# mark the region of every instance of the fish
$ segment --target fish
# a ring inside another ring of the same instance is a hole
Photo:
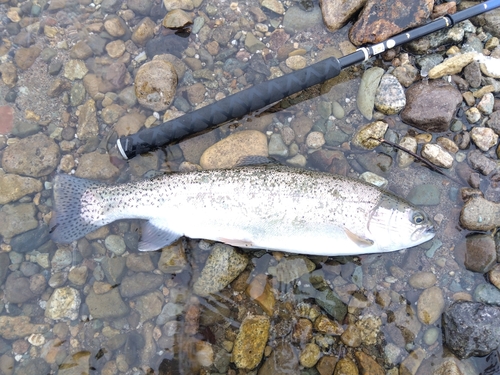
[[[241,248],[270,250],[311,255],[335,256],[390,252],[416,246],[433,238],[436,232],[434,223],[424,211],[392,193],[357,179],[317,171],[295,168],[273,163],[254,165],[241,165],[235,168],[169,173],[154,178],[113,185],[62,174],[56,175],[53,182],[54,210],[50,224],[52,239],[57,243],[68,244],[107,224],[123,219],[142,219],[141,239],[138,245],[138,251],[154,251],[170,245],[183,236],[220,242]]]

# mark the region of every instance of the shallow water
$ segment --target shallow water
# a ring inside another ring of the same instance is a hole
[[[192,290],[193,282],[198,278],[208,256],[207,241],[185,240],[187,264],[180,273],[163,273],[158,270],[159,251],[150,254],[154,269],[146,272],[162,276],[162,281],[155,291],[163,306],[170,302],[182,309],[168,324],[158,324],[155,316],[143,321],[141,316],[147,308],[139,308],[153,292],[123,298],[129,313],[117,319],[94,319],[84,301],[102,271],[101,265],[106,258],[127,257],[136,252],[127,248],[125,253],[117,256],[106,250],[102,236],[70,246],[56,245],[71,250],[71,264],[57,271],[52,265],[39,271],[48,279],[58,272],[66,277],[73,268],[85,265],[89,271],[84,283],[76,286],[67,280],[57,288],[70,285],[80,293],[82,302],[76,319],[59,321],[44,317],[44,310],[53,290],[50,286],[37,297],[23,304],[0,303],[0,316],[29,316],[32,323],[49,324],[49,330],[43,333],[43,344],[27,343],[26,339],[4,339],[0,347],[5,357],[13,358],[14,373],[30,373],[25,365],[40,357],[48,364],[50,373],[70,374],[77,364],[90,373],[125,374],[257,373],[237,369],[227,358],[242,321],[248,314],[265,315],[261,307],[245,293],[246,286],[259,274],[266,275],[276,302],[266,354],[258,369],[279,342],[291,343],[297,355],[309,341],[327,342],[321,352],[323,357],[351,357],[360,350],[373,356],[386,370],[397,369],[410,352],[422,347],[426,359],[419,373],[423,374],[431,363],[446,355],[441,333],[431,345],[424,343],[424,333],[431,328],[441,326],[440,320],[429,326],[421,325],[416,318],[416,303],[421,292],[408,284],[408,276],[420,270],[435,274],[447,307],[452,303],[454,294],[460,292],[470,293],[485,280],[483,275],[467,271],[463,264],[465,231],[460,229],[458,218],[462,204],[456,183],[416,163],[405,169],[398,168],[393,150],[381,147],[374,151],[351,150],[341,145],[330,147],[345,152],[349,165],[348,175],[357,176],[365,170],[356,161],[363,156],[384,153],[394,158],[390,170],[378,172],[389,181],[388,189],[405,198],[415,185],[432,184],[440,191],[439,205],[425,207],[425,211],[438,221],[436,237],[429,243],[399,252],[346,258],[309,257],[316,269],[290,281],[280,281],[271,273],[286,255],[261,251],[245,251],[249,259],[247,268],[230,286],[210,297],[197,297]],[[71,106],[67,94],[48,99],[46,94],[55,78],[47,73],[47,64],[39,58],[26,72],[19,70],[15,105],[4,102],[10,88],[0,82],[0,105],[13,105],[16,120],[26,119],[30,110],[39,116],[40,132],[49,136],[69,124],[76,125],[79,107]],[[368,122],[356,109],[356,96],[362,70],[373,65],[373,61],[350,69],[330,85],[330,90],[319,97],[319,88],[309,90],[305,95],[286,101],[278,111],[265,114],[273,119],[263,132],[273,133],[295,117],[306,116],[321,124],[320,106],[325,102],[338,101],[347,114],[343,120],[329,118],[335,125],[350,133]],[[375,341],[349,347],[337,336],[323,335],[314,330],[310,339],[293,339],[294,326],[300,318],[309,317],[302,312],[304,305],[316,310],[323,291],[334,288],[348,308],[348,313],[341,323],[345,327],[364,319],[381,319]],[[249,129],[259,123],[257,118],[226,125],[209,133],[128,162],[121,161],[115,149],[109,149],[113,162],[121,171],[115,180],[120,182],[151,176],[158,172],[176,171],[185,159],[181,151],[189,148],[193,154],[200,154],[196,147],[208,148],[207,139],[212,143],[242,129]],[[61,46],[92,21],[81,15],[95,11],[95,6],[77,6],[54,12],[42,10],[42,20],[69,18],[73,21],[66,24],[55,38],[44,38],[43,33],[36,36],[37,46],[57,48],[57,58],[64,63],[69,59],[69,52]],[[301,47],[311,48],[306,53],[309,60],[327,46],[338,48],[346,39],[347,27],[332,35],[321,24],[296,34],[292,38]],[[239,2],[237,11],[231,10],[229,2],[202,3],[200,10],[211,4],[222,11],[211,19],[226,25],[246,14],[251,6],[259,6],[256,1]],[[484,358],[461,361],[474,374],[493,374],[498,372],[498,352]],[[99,112],[99,147],[114,146],[113,124],[107,125],[101,121]],[[134,237],[138,226],[137,222],[108,225],[110,233]],[[229,93],[219,74],[215,81],[199,80],[209,88],[207,96],[212,100],[217,92]],[[396,116],[384,116],[393,131],[402,137],[410,128]],[[384,353],[389,343],[396,354],[390,363]],[[405,308],[409,319],[395,322],[396,315]],[[78,160],[85,151],[76,147],[69,152]],[[52,244],[42,248],[53,257],[57,246]],[[49,189],[54,173],[40,179]],[[42,194],[41,203],[51,208],[51,197]],[[188,76],[179,87],[191,85],[195,80]],[[22,254],[21,261],[34,262],[30,254]],[[20,268],[20,263],[11,262],[10,272]],[[316,369],[302,369],[302,373],[316,374]],[[3,3],[0,13],[5,15],[9,6]],[[280,17],[270,14],[271,20],[279,23]],[[127,278],[139,271],[126,271]],[[199,40],[190,40],[193,46],[200,45]],[[38,218],[41,223],[47,218],[40,213]],[[298,150],[307,156],[307,147]],[[4,54],[2,63],[11,58]],[[132,110],[142,110],[137,104]],[[278,160],[286,164],[286,157]],[[313,168],[309,161],[305,168]]]

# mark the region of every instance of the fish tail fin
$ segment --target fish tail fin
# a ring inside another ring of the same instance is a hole
[[[102,185],[101,183],[64,174],[60,174],[55,177],[53,187],[53,205],[54,211],[51,218],[50,227],[51,237],[54,242],[61,243],[69,243],[80,238],[104,225],[108,223],[104,218],[102,201],[96,193],[96,188]]]

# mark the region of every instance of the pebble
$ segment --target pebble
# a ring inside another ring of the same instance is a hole
[[[293,70],[297,70],[305,68],[307,65],[307,61],[304,56],[296,55],[287,58],[285,62],[287,67],[288,67]]]
[[[268,152],[267,137],[261,132],[254,130],[243,130],[245,131],[236,132],[216,143],[204,151],[200,159],[200,164],[203,169],[209,169],[230,168],[237,164],[243,157],[250,156],[259,156],[268,157]]]
[[[444,168],[450,169],[453,165],[454,158],[450,153],[437,144],[432,144],[428,143],[423,145],[421,152],[421,156],[437,166]]]
[[[444,310],[445,304],[443,293],[439,287],[434,286],[424,290],[421,294],[418,300],[417,307],[417,314],[419,319],[423,324],[430,325],[435,323],[441,316]]]
[[[254,316],[250,315],[245,318],[241,324],[240,328],[235,340],[232,353],[231,361],[240,369],[252,370],[258,366],[262,358],[269,335],[270,321],[268,317],[258,315]]]
[[[439,337],[440,333],[440,329],[439,329],[435,327],[430,327],[432,328],[427,329],[424,334],[423,339],[426,345],[430,346],[434,344],[437,340]]]
[[[363,173],[359,176],[359,179],[381,188],[386,188],[388,185],[388,180],[374,173],[368,171]]]
[[[307,343],[303,349],[300,353],[299,357],[299,361],[302,366],[306,368],[310,368],[315,366],[321,356],[321,352],[320,348],[317,344],[313,343]]]
[[[163,275],[159,275],[154,273],[148,273],[140,272],[138,273],[133,273],[132,275],[123,277],[119,287],[121,296],[125,298],[129,298],[144,294],[148,292],[152,291],[160,287],[163,283]]]
[[[138,102],[143,106],[154,111],[162,111],[170,107],[175,95],[178,77],[175,68],[172,63],[158,59],[143,64],[138,70],[134,80],[135,92]]]
[[[54,290],[46,305],[45,314],[47,318],[55,320],[66,319],[74,320],[78,318],[81,301],[80,293],[76,289],[69,287],[62,287]]]
[[[320,315],[314,322],[314,329],[319,332],[327,335],[338,336],[342,335],[344,330],[340,324],[335,321],[331,320],[325,315]]]
[[[55,142],[44,134],[35,134],[35,135],[24,138],[6,148],[2,157],[2,166],[5,172],[17,174],[32,177],[40,177],[48,175],[54,171],[58,164],[60,153],[59,148]]]
[[[359,371],[355,363],[348,357],[344,357],[339,360],[336,365],[334,370],[333,375],[358,375]]]
[[[125,242],[124,241],[122,237],[118,235],[108,235],[105,240],[104,243],[107,249],[111,252],[116,255],[121,255],[125,252],[126,248]]]
[[[375,103],[375,96],[381,79],[385,72],[382,68],[374,67],[366,70],[363,74],[360,85],[358,90],[356,103],[358,108],[361,113],[367,120],[371,120],[373,116],[373,111]]]
[[[395,76],[391,74],[384,74],[381,79],[379,86],[376,92],[374,104],[377,110],[387,115],[393,115],[399,113],[406,105],[406,100],[405,91],[403,87]]]
[[[313,150],[321,148],[325,143],[325,139],[323,133],[322,133],[318,131],[314,131],[310,133],[309,133],[306,139],[306,145],[309,149],[313,149]]]
[[[307,160],[305,156],[301,154],[298,154],[286,160],[286,161],[290,166],[300,168],[304,168],[306,165],[307,164]]]
[[[64,77],[72,81],[79,79],[81,79],[88,73],[88,69],[85,65],[84,61],[76,59],[70,59],[64,66],[64,71],[63,73]]]
[[[478,122],[481,118],[481,114],[477,107],[471,107],[471,108],[465,111],[465,115],[467,119],[467,120],[470,124],[474,124]]]
[[[273,133],[270,137],[268,147],[268,152],[270,156],[288,157],[288,148],[286,144],[284,142],[281,135],[276,133]]]
[[[431,272],[420,271],[415,273],[410,276],[409,281],[408,281],[411,287],[417,289],[426,289],[431,287],[436,284],[437,280],[436,276]]]
[[[0,208],[0,234],[6,238],[11,238],[19,234],[24,233],[37,227],[39,222],[35,219],[36,209],[34,203],[15,203],[13,204],[7,204]]]
[[[490,235],[478,234],[474,234],[466,238],[466,245],[465,260],[464,264],[467,269],[474,272],[485,273],[492,269],[497,260],[497,256],[495,242]]]
[[[386,375],[385,370],[370,356],[366,354],[362,351],[358,351],[354,353],[355,358],[357,359],[360,371],[361,374],[380,375]]]
[[[428,206],[437,205],[441,202],[440,195],[440,189],[436,185],[430,184],[419,184],[421,185],[416,185],[411,189],[406,198],[407,200],[416,205],[426,205]]]
[[[174,274],[182,272],[188,265],[186,257],[183,243],[179,241],[179,243],[167,246],[163,248],[158,263],[158,269],[164,273],[170,274]]]
[[[7,174],[0,170],[0,190],[2,193],[0,196],[0,205],[6,204],[11,202],[16,201],[25,196],[42,190],[42,183],[34,178],[26,177],[22,177],[18,175],[14,174]]]
[[[68,275],[68,280],[74,285],[79,286],[83,286],[87,280],[88,272],[88,268],[85,266],[78,266],[71,269]]]
[[[164,295],[159,291],[154,291],[147,294],[140,296],[135,299],[135,304],[134,309],[139,313],[140,317],[140,323],[143,323],[158,316],[161,312],[164,301]]]
[[[467,155],[467,159],[473,169],[477,170],[486,176],[490,174],[496,167],[496,162],[488,157],[478,150],[471,150]]]
[[[363,126],[357,130],[352,139],[352,144],[358,147],[363,148],[370,150],[374,149],[381,144],[378,139],[383,138],[385,133],[388,128],[388,124],[382,121],[376,121]]]
[[[295,280],[300,278],[300,277],[313,271],[317,266],[308,258],[304,256],[287,256],[289,257],[284,257],[274,269],[269,269],[268,271],[271,275],[275,276],[278,282],[289,283]]]
[[[299,361],[295,352],[295,348],[289,343],[284,340],[279,340],[269,357],[265,360],[258,373],[260,375],[270,374],[277,375],[296,375],[300,374],[299,367]]]
[[[397,150],[397,160],[399,168],[406,168],[414,162],[414,157],[407,153],[401,150]],[[417,141],[414,137],[408,136],[404,136],[399,143],[400,146],[414,153],[416,153],[418,145]]]
[[[477,107],[480,112],[485,115],[489,115],[493,112],[494,102],[494,95],[491,93],[486,93],[482,98],[478,104]]]
[[[90,365],[91,352],[82,350],[76,353],[68,355],[62,362],[59,366],[58,375],[72,375],[83,374],[89,369]],[[103,375],[107,375],[104,368],[103,368],[101,372]]]
[[[213,248],[201,272],[200,276],[195,282],[193,286],[193,292],[200,296],[206,297],[223,289],[239,275],[245,268],[248,262],[248,257],[231,246],[217,243]]]
[[[468,53],[460,54],[449,58],[440,64],[431,69],[428,74],[429,78],[434,79],[440,78],[446,75],[451,75],[456,74],[461,72],[464,67],[470,64],[474,59],[477,53],[471,52]]]
[[[119,170],[116,166],[111,163],[109,154],[101,154],[98,150],[90,153],[84,154],[80,157],[78,165],[75,174],[76,177],[91,179],[96,180],[112,180],[116,178],[119,174]]]
[[[56,271],[57,272],[62,270],[68,266],[71,265],[73,261],[73,257],[72,252],[69,248],[65,247],[61,248],[58,248],[54,254],[52,258],[51,263],[52,270]]]
[[[488,231],[500,226],[500,204],[489,201],[482,197],[472,197],[465,202],[460,214],[460,223],[465,229],[483,231]]]
[[[500,264],[496,264],[489,272],[488,274],[488,278],[491,283],[500,290]]]
[[[31,291],[30,287],[30,283],[29,279],[25,277],[18,271],[17,271],[10,274],[7,278],[4,285],[5,289],[5,297],[6,301],[14,304],[19,303],[23,303],[35,297],[35,294]]]
[[[342,334],[340,338],[344,344],[350,347],[358,347],[360,346],[362,342],[362,338],[359,330],[357,326],[352,324],[349,324]]]
[[[479,149],[483,151],[487,151],[498,143],[498,136],[493,129],[486,127],[474,127],[470,132],[471,138],[474,143]]]
[[[90,313],[94,319],[100,319],[111,320],[121,318],[129,313],[129,309],[120,295],[118,288],[112,288],[109,292],[102,294],[96,294],[93,289],[91,289],[85,301]]]
[[[426,355],[425,351],[421,348],[417,348],[417,349],[410,353],[401,363],[399,369],[399,374],[416,374],[418,369],[420,366]]]
[[[14,59],[16,66],[23,70],[29,69],[34,63],[37,58],[41,53],[41,49],[37,46],[32,46],[28,48],[21,47],[15,52]]]
[[[249,297],[257,302],[267,315],[272,317],[274,313],[276,303],[276,299],[274,294],[265,274],[257,274],[252,280],[248,286],[246,292]]]
[[[494,286],[490,284],[480,284],[475,288],[473,296],[475,301],[483,303],[490,305],[500,306],[500,290]]]

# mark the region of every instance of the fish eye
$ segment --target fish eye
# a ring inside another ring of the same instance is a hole
[[[425,216],[424,214],[420,212],[417,212],[413,214],[412,219],[413,222],[418,225],[422,224],[425,220]]]

